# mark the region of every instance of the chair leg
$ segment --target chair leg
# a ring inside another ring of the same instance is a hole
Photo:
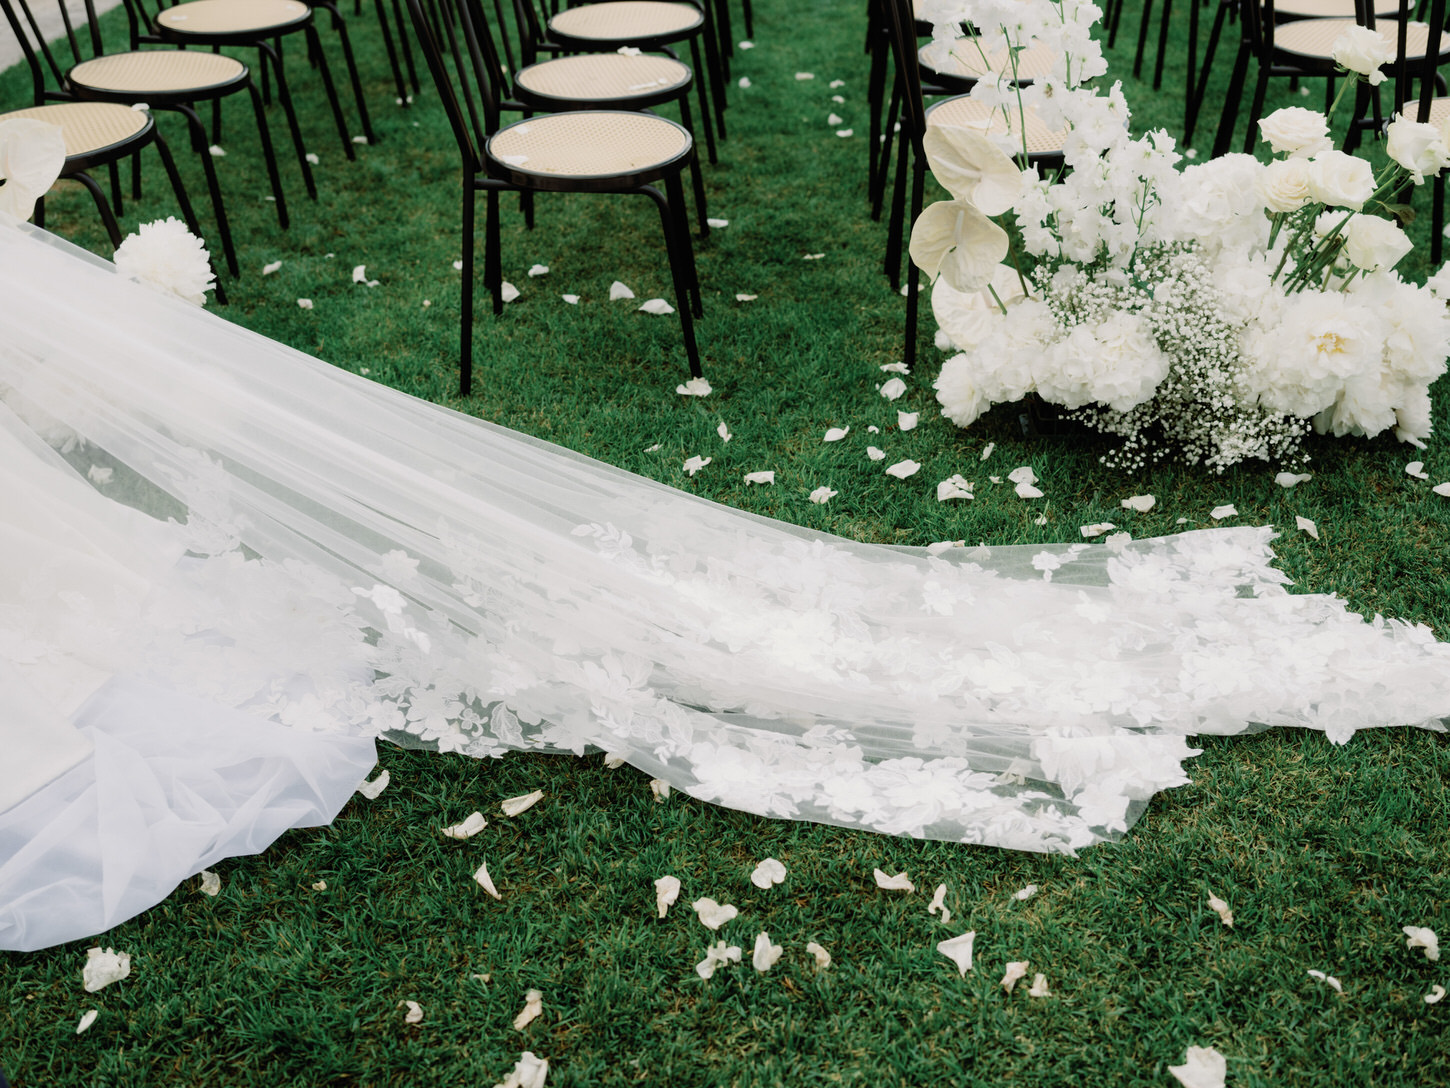
[[[119,165],[115,160],[107,165],[108,177],[112,192],[112,205],[117,217],[124,215],[123,192],[120,179]]]
[[[920,286],[918,270],[908,255],[906,259],[907,295],[906,323],[903,362],[909,370],[915,368]],[[920,214],[924,199],[924,184],[926,164],[914,155],[911,200],[911,222]]]
[[[407,105],[408,94],[388,18],[384,0],[375,0],[376,10],[386,53],[394,80],[399,104],[403,106]],[[355,0],[359,6],[362,0]]]
[[[878,159],[882,144],[879,138],[885,97],[885,76],[888,46],[876,32],[873,26],[869,40],[872,44],[867,93],[869,109],[868,150],[868,190],[874,207],[875,182],[878,166]],[[871,8],[874,17],[875,9],[874,3]]]
[[[1143,0],[1143,5],[1132,72],[1135,79],[1140,78],[1147,38],[1151,23],[1153,4],[1153,0]]]
[[[260,42],[260,48],[266,53],[271,55],[277,86],[278,96],[283,106],[294,146],[309,197],[313,200],[317,200],[317,189],[302,136],[283,68],[279,58],[269,45]]]
[[[233,277],[240,277],[239,264],[214,165],[208,148],[203,145],[199,154],[207,184],[210,198],[221,239],[228,270]],[[205,130],[199,117],[190,106],[175,107],[186,119],[193,138],[201,137],[204,143]]]
[[[703,181],[703,174],[699,157],[699,145],[695,137],[692,114],[689,103],[689,97],[687,93],[681,95],[679,101],[682,126],[689,132],[692,142],[692,149],[690,166],[701,239],[708,236],[709,229],[707,220],[706,199]],[[713,155],[713,147],[711,147],[711,163],[715,162]]]
[[[1257,129],[1258,122],[1262,114],[1269,77],[1269,69],[1267,65],[1261,64],[1259,70],[1245,133],[1244,152],[1249,154],[1253,153],[1258,134]]]
[[[753,38],[753,13],[752,0],[743,0],[742,6],[747,38]]]
[[[1443,172],[1436,175],[1432,184],[1431,261],[1431,266],[1438,266],[1441,262],[1444,238],[1444,226],[1445,176]]]
[[[676,308],[679,315],[691,376],[702,377],[699,355],[694,333],[689,273],[681,265],[690,258],[688,231],[680,232],[671,208],[671,199],[682,200],[682,190],[678,174],[672,174],[666,181],[670,199],[651,186],[642,186],[640,190],[653,199],[659,208],[676,299]]]
[[[142,198],[142,176],[140,156],[132,156],[132,199],[139,202]]]
[[[723,73],[723,65],[718,42],[712,23],[707,19],[704,25],[704,48],[706,65],[709,75],[717,130],[721,141],[727,138],[726,126],[724,112],[728,105]]]
[[[338,33],[355,101],[359,112],[360,122],[363,130],[362,134],[370,145],[378,141],[371,123],[370,117],[346,23],[335,6],[329,2],[325,7],[331,12],[333,29]]]
[[[1184,147],[1191,146],[1194,132],[1207,88],[1207,84],[1213,68],[1213,60],[1229,8],[1228,4],[1220,2],[1211,31],[1196,86],[1192,83],[1188,84],[1189,96],[1186,107]],[[1197,16],[1198,2],[1194,0],[1193,13]],[[1190,51],[1191,66],[1197,53]],[[1190,32],[1195,28],[1191,21]],[[1190,77],[1193,70],[1190,65]]]
[[[408,76],[408,81],[415,95],[420,92],[420,84],[411,47],[407,18],[403,11],[400,0],[393,0],[393,8],[395,19],[397,23],[399,44]]]
[[[465,176],[463,187],[462,227],[461,234],[463,264],[461,294],[460,361],[460,396],[466,396],[471,393],[472,371],[472,347],[474,308],[474,277],[475,255],[474,224],[476,205],[476,192],[470,179]]]
[[[899,81],[894,81],[891,99],[882,130],[881,149],[878,158],[878,172],[871,182],[871,218],[878,222],[882,214],[886,182],[890,167],[893,145],[897,135],[896,130],[901,106]],[[876,139],[876,134],[872,133],[872,138]]]
[[[1211,156],[1217,158],[1229,151],[1236,122],[1239,102],[1246,79],[1251,50],[1247,42],[1242,42],[1231,74],[1229,87],[1224,97],[1222,110]]]
[[[897,147],[897,162],[893,190],[892,205],[888,215],[888,239],[885,263],[885,272],[893,289],[899,289],[901,284],[900,273],[904,235],[910,225],[903,222],[906,212],[906,180],[910,170],[911,140],[906,132],[901,132]]]
[[[103,190],[95,180],[82,171],[67,176],[80,182],[91,194],[112,244],[113,248],[118,248],[123,240],[118,224]]]
[[[280,174],[261,95],[254,82],[248,80],[247,86],[254,110],[280,226],[284,230],[289,228],[289,217],[286,206],[285,197],[280,181]]]
[[[712,165],[719,163],[716,153],[714,124],[707,88],[708,79],[702,64],[698,38],[690,38],[690,48],[693,68],[695,73],[696,92],[702,115],[710,161]],[[723,129],[720,136],[723,140]]]
[[[1168,41],[1172,0],[1163,0],[1160,21],[1158,44],[1158,52],[1155,61],[1153,81],[1153,91],[1161,91]],[[1198,0],[1190,0],[1190,4],[1196,4]]]
[[[486,288],[492,293],[493,311],[495,318],[503,313],[501,259],[501,249],[498,190],[490,188],[487,192],[486,209],[485,238],[486,245],[484,274]]]
[[[309,49],[314,50],[318,60],[318,69],[321,76],[334,120],[346,157],[350,161],[355,161],[356,153],[330,70],[330,66],[322,49],[320,38],[314,24],[306,26],[304,33]]]
[[[203,238],[202,231],[169,148],[159,132],[155,132],[153,141],[171,184],[183,217],[190,231],[198,238]],[[215,259],[209,255],[208,259],[214,278],[214,291],[217,303],[225,305],[228,301],[221,278],[217,271]],[[233,275],[237,275],[234,268]]]
[[[705,132],[708,161],[713,165],[718,164],[718,160],[712,120],[708,108],[702,108],[702,116]],[[687,92],[680,97],[681,124],[690,132],[693,140],[695,136],[692,112]],[[692,59],[698,67],[698,49],[692,41]]]

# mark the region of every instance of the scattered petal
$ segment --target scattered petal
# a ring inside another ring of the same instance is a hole
[[[749,78],[742,76],[738,81],[738,86],[742,89],[747,89],[751,87],[751,82]]]
[[[827,969],[831,966],[832,958],[829,952],[817,942],[811,941],[806,944],[805,948],[815,959],[817,968],[821,970]]]
[[[745,484],[773,485],[775,481],[775,474],[774,470],[763,470],[745,474],[744,478]]]
[[[84,1013],[81,1017],[75,1029],[75,1034],[79,1035],[92,1026],[99,1014],[99,1010],[95,1009],[91,1009]],[[1432,999],[1426,997],[1427,1003]]]
[[[649,447],[643,452],[655,452],[659,451],[662,447],[662,443],[657,443]]]
[[[899,361],[886,364],[881,364],[879,368],[883,372],[899,374],[910,374],[910,369],[904,362]]]
[[[1297,474],[1284,471],[1278,473],[1274,478],[1274,482],[1278,485],[1284,488],[1291,488],[1302,482],[1305,482],[1312,478],[1309,473]]]
[[[487,825],[487,821],[481,812],[475,811],[458,824],[447,827],[441,829],[443,835],[458,840],[466,840],[482,831]]]
[[[1116,528],[1113,523],[1104,522],[1081,526],[1079,531],[1084,538],[1092,539]]]
[[[1186,517],[1181,517],[1175,520],[1175,524],[1180,525],[1189,523],[1189,519]]]
[[[905,479],[913,475],[920,470],[921,465],[913,460],[905,459],[890,466],[886,469],[886,473],[900,479]]]
[[[938,952],[954,962],[962,978],[973,968],[973,945],[976,931],[967,931],[960,936],[939,942],[936,946]]]
[[[965,547],[965,540],[958,540],[956,541],[944,541],[932,542],[925,547],[929,555],[938,556],[955,547]]]
[[[130,974],[131,964],[130,954],[126,952],[117,953],[113,948],[102,949],[98,947],[87,949],[87,960],[83,970],[83,985],[86,992],[96,992],[113,983],[125,978]]]
[[[1233,913],[1226,902],[1210,892],[1208,896],[1208,905],[1220,918],[1224,926],[1232,928],[1234,921]]]
[[[642,55],[642,51],[639,47],[623,46],[616,50],[618,54],[626,56],[632,56],[637,57]]]
[[[369,800],[375,800],[387,787],[390,780],[390,772],[384,769],[377,777],[369,781],[365,781],[357,787],[356,791]]]
[[[1035,484],[1038,480],[1033,469],[1029,466],[1022,466],[1010,471],[1006,479],[1015,484]]]
[[[542,1013],[542,992],[536,989],[531,989],[526,992],[525,1004],[513,1021],[513,1027],[520,1032],[530,1023]]]
[[[1420,461],[1409,462],[1405,467],[1406,474],[1412,477],[1423,480],[1429,478],[1428,473],[1424,471],[1424,464]]]
[[[1019,901],[1025,901],[1035,895],[1039,890],[1037,885],[1033,884],[1029,884],[1013,894],[1013,898]]]
[[[353,268],[352,273],[352,279],[354,283],[366,283],[368,278],[366,274],[366,265],[358,265]]]
[[[782,883],[786,879],[787,871],[784,865],[778,860],[772,857],[768,857],[760,862],[752,872],[750,878],[752,884],[763,890],[767,890],[774,885]]]
[[[898,411],[898,428],[902,431],[909,431],[915,429],[918,424],[919,416],[919,412],[912,412]]]
[[[1009,961],[1006,965],[1003,977],[999,983],[1007,993],[1012,992],[1017,982],[1026,975],[1029,967],[1029,961]]]
[[[549,1067],[548,1061],[537,1057],[531,1051],[524,1051],[509,1076],[502,1082],[493,1086],[493,1088],[544,1088]]]
[[[1439,957],[1438,937],[1434,931],[1426,927],[1402,926],[1402,932],[1407,936],[1407,947],[1411,949],[1420,948],[1424,949],[1426,959],[1433,961],[1438,961]]]
[[[278,260],[264,265],[262,271],[262,275],[269,275],[279,271],[283,264],[283,260]]]
[[[1118,532],[1106,537],[1105,543],[1109,550],[1115,554],[1121,554],[1126,546],[1132,539],[1131,534],[1124,532]]]
[[[201,881],[199,890],[202,894],[212,897],[218,895],[221,889],[221,882],[218,874],[209,870],[204,870],[200,873]]]
[[[837,130],[835,134],[840,138],[848,138],[854,135],[854,130],[849,128]]]
[[[314,308],[312,299],[308,298],[300,298],[296,300],[299,308],[306,310],[311,310]]]
[[[1040,515],[1034,519],[1034,524],[1040,526],[1044,526],[1048,524],[1048,518],[1044,515]]]
[[[501,896],[496,887],[487,869],[486,863],[481,863],[473,878],[488,894],[497,900],[501,900]]]
[[[454,270],[461,271],[463,267],[463,262],[460,258],[460,260],[456,260],[452,263]]]
[[[354,135],[351,139],[352,143],[359,145],[369,145],[369,140],[366,135]]]
[[[1035,998],[1043,998],[1051,996],[1045,974],[1041,973],[1036,973],[1031,986],[1028,991],[1029,996]]]
[[[1296,515],[1296,527],[1309,535],[1315,540],[1319,540],[1320,538],[1315,522],[1310,519]]]
[[[664,298],[652,298],[640,305],[637,310],[651,314],[661,316],[675,313],[674,309]]]
[[[838,492],[826,486],[820,486],[813,490],[809,496],[809,501],[816,504],[825,504],[832,498],[836,496]]]
[[[220,145],[214,144],[208,148],[209,155],[214,158],[221,158],[226,156],[227,152]]]
[[[712,229],[726,229],[729,225],[730,220],[722,218],[706,218],[707,225]]]
[[[894,401],[906,393],[906,385],[900,377],[893,377],[884,383],[880,390],[880,395],[889,400]]]
[[[501,285],[500,294],[501,299],[505,303],[510,303],[520,297],[520,293],[516,286],[505,280]]]
[[[932,898],[927,908],[929,915],[934,915],[939,911],[945,911],[944,901],[948,890],[946,883],[940,883],[936,888]]]
[[[675,390],[677,394],[689,396],[707,396],[713,391],[707,379],[700,377],[695,377],[682,384],[677,386]]]
[[[92,465],[87,469],[87,477],[93,482],[99,485],[103,485],[111,482],[114,474],[114,469],[108,466]]]
[[[1015,487],[1015,491],[1018,496],[1024,499],[1032,499],[1044,497],[1044,493],[1034,485],[1029,483],[1018,483]]]
[[[722,421],[717,426],[717,435],[725,442],[729,442],[733,436],[730,432],[727,425]]]
[[[307,162],[312,165],[320,165],[320,157],[315,153],[308,153],[304,156]]]
[[[872,425],[867,426],[867,432],[873,434],[879,434],[880,430],[878,426]]]
[[[732,962],[737,963],[741,962],[742,950],[739,946],[730,946],[723,940],[706,948],[706,958],[695,966],[695,971],[703,979],[707,980],[711,978],[717,967],[726,965]]]
[[[543,790],[536,790],[529,793],[509,798],[502,801],[500,807],[503,815],[509,817],[515,817],[526,811],[543,799],[544,795]]]
[[[612,300],[632,299],[636,297],[633,291],[627,286],[620,281],[612,281],[608,297]]]
[[[404,1022],[408,1024],[417,1024],[421,1022],[424,1014],[421,1006],[418,1002],[410,1000],[398,1001],[397,1007],[405,1007],[407,1010],[404,1017]]]
[[[834,442],[842,440],[848,435],[850,429],[849,425],[844,427],[833,427],[828,429],[825,433],[822,440],[824,442]]]
[[[1435,493],[1443,497],[1450,497],[1450,481],[1436,485],[1431,490]]]
[[[840,125],[844,122],[845,119],[834,113],[828,114],[827,124],[834,127]]]
[[[984,462],[990,458],[995,449],[995,443],[989,442],[983,449],[980,455],[980,460]]]
[[[327,890],[327,885],[325,880],[320,880],[315,882],[311,886],[312,890],[320,892]]]
[[[1186,1088],[1224,1088],[1227,1068],[1225,1057],[1212,1048],[1189,1046],[1186,1052],[1184,1064],[1179,1066],[1169,1066],[1169,1072]]]
[[[768,933],[762,932],[756,936],[752,958],[752,964],[755,970],[762,973],[766,972],[780,959],[783,952],[783,946],[771,944]]]
[[[691,904],[701,923],[711,930],[717,930],[738,915],[738,909],[730,904],[720,904],[712,898],[705,897],[697,900]]]
[[[884,459],[886,455],[884,451],[874,446],[867,446],[866,453],[870,460],[877,461]]]
[[[742,50],[754,49],[754,43],[749,40],[743,40],[738,43],[738,47]]]
[[[656,892],[656,904],[658,917],[662,919],[666,917],[668,908],[676,902],[681,890],[681,884],[678,878],[671,875],[667,875],[653,881]]]
[[[1231,517],[1238,516],[1238,512],[1236,508],[1233,504],[1225,504],[1213,508],[1211,512],[1211,517],[1215,520],[1220,520]]]
[[[967,481],[959,474],[955,474],[949,478],[938,483],[936,493],[937,501],[942,502],[957,499],[974,500],[974,482]]]
[[[844,96],[838,95],[831,96],[832,101],[837,104],[844,104],[846,100]]]
[[[797,72],[795,75],[795,80],[800,81],[813,80],[815,77],[813,73],[809,72]]]
[[[825,255],[824,253],[815,253],[813,254],[806,254],[801,258],[804,260],[822,260]]]
[[[915,892],[915,887],[905,872],[890,876],[877,867],[873,872],[875,882],[878,888],[885,890],[897,890],[909,892]]]
[[[1309,969],[1306,973],[1310,976],[1325,983],[1338,992],[1343,992],[1343,988],[1339,979],[1333,976],[1328,975],[1324,972],[1313,969]]]
[[[745,302],[755,301],[759,295],[751,294],[737,293],[735,296],[736,301],[744,303]]]
[[[654,778],[649,781],[649,785],[655,801],[659,803],[667,800],[670,794],[670,784],[665,780],[658,778]]]
[[[695,455],[686,460],[681,469],[688,475],[692,477],[706,466],[711,463],[712,458]]]
[[[1120,504],[1122,508],[1144,513],[1152,509],[1156,503],[1156,497],[1148,493],[1147,495],[1137,495],[1121,500]]]
[[[567,304],[576,305],[580,302],[580,296],[576,294],[563,294],[561,297]]]
[[[1425,1004],[1438,1004],[1446,995],[1446,988],[1438,983],[1432,986],[1430,993],[1426,994],[1422,999]]]
[[[845,85],[845,80],[837,79],[829,82],[829,87],[833,89],[839,88]]]
[[[547,275],[550,271],[549,266],[537,263],[530,267],[527,274],[531,277],[535,277]]]

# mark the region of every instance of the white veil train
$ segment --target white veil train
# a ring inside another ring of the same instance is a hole
[[[26,950],[97,932],[145,908],[216,858],[261,849],[286,827],[330,820],[373,764],[372,737],[483,757],[517,749],[613,753],[693,796],[752,812],[896,834],[1043,851],[1071,851],[1124,832],[1154,792],[1186,781],[1187,736],[1287,725],[1319,729],[1341,742],[1361,727],[1438,723],[1450,710],[1450,651],[1424,627],[1359,618],[1332,597],[1286,594],[1264,529],[1228,529],[1116,544],[928,550],[864,545],[742,513],[366,381],[121,278],[111,266],[33,228],[0,223],[0,741],[22,758],[0,787],[0,947]]]

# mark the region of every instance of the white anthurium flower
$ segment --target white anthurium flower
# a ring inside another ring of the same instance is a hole
[[[1395,45],[1379,31],[1356,25],[1347,29],[1332,43],[1331,54],[1336,62],[1347,70],[1364,76],[1371,86],[1378,86],[1386,77],[1381,67],[1394,61],[1396,57]]]
[[[513,1026],[516,1030],[521,1031],[542,1013],[542,992],[536,989],[529,989],[526,994],[524,1006],[514,1019]]]
[[[1310,536],[1316,541],[1320,539],[1319,533],[1316,524],[1313,520],[1300,516],[1296,515],[1296,527]]]
[[[221,882],[218,874],[209,870],[204,870],[200,873],[201,881],[199,892],[212,898],[218,895],[221,889]]]
[[[1343,992],[1343,987],[1341,982],[1338,978],[1329,975],[1322,971],[1310,969],[1306,972],[1309,976],[1325,983],[1338,992]]]
[[[1415,122],[1400,114],[1386,128],[1386,151],[1390,158],[1410,172],[1416,185],[1422,184],[1426,176],[1435,175],[1450,165],[1450,151],[1445,142],[1445,133],[1434,124]]]
[[[6,184],[0,187],[0,210],[23,220],[30,219],[36,201],[47,193],[64,167],[66,152],[62,127],[32,118],[12,118],[0,124],[0,177]]]
[[[1419,948],[1423,949],[1426,959],[1432,961],[1439,961],[1439,952],[1438,937],[1433,930],[1425,927],[1409,926],[1403,926],[1402,931],[1407,937],[1407,947],[1411,949]]]
[[[922,465],[911,459],[906,459],[889,466],[886,470],[887,474],[899,479],[906,479],[918,472]]]
[[[649,785],[656,804],[667,800],[670,794],[670,784],[665,780],[658,778],[654,778],[649,781]]]
[[[886,874],[883,870],[876,868],[873,872],[873,877],[878,888],[885,890],[896,890],[910,892],[915,892],[915,886],[908,877],[906,872],[890,875]]]
[[[1425,471],[1423,462],[1419,461],[1413,461],[1406,464],[1405,469],[1405,473],[1414,478],[1423,480],[1429,478],[1429,474]]]
[[[653,881],[656,892],[656,905],[659,919],[665,918],[669,907],[677,901],[681,890],[681,884],[678,878],[672,875],[667,875]]]
[[[850,426],[844,427],[833,427],[828,429],[825,433],[822,440],[824,442],[836,442],[845,438],[850,430]]]
[[[738,908],[730,904],[721,904],[712,898],[705,897],[695,901],[691,904],[701,923],[711,930],[717,930],[723,925],[738,916]]]
[[[96,992],[111,984],[129,976],[131,968],[131,953],[123,952],[118,953],[112,948],[102,949],[98,947],[87,949],[87,958],[83,971],[83,987],[88,992]]]
[[[385,769],[376,777],[359,785],[356,791],[369,800],[374,800],[386,789],[390,781],[390,772]]]
[[[825,504],[839,493],[827,486],[820,486],[813,490],[809,496],[809,501],[816,504]]]
[[[404,1022],[411,1025],[415,1025],[422,1022],[424,1015],[423,1009],[418,1002],[411,1000],[403,1000],[398,1002],[397,1007],[406,1009]]]
[[[475,811],[458,824],[447,827],[441,829],[443,835],[458,840],[466,840],[477,834],[486,828],[487,822],[481,812]]]
[[[81,1017],[75,1029],[75,1034],[78,1035],[90,1028],[97,1018],[99,1014],[99,1009],[91,1009],[84,1013]],[[1428,997],[1426,1000],[1431,1001]]]
[[[1006,232],[974,205],[956,200],[937,202],[927,207],[913,224],[909,247],[912,262],[934,280],[941,277],[957,290],[965,292],[980,291],[991,282],[996,269],[1008,254],[1009,242]]]
[[[485,862],[480,864],[472,878],[491,896],[497,900],[501,900],[501,896],[496,887],[489,873]]]
[[[783,947],[771,943],[768,933],[762,932],[757,935],[752,953],[752,964],[755,970],[762,973],[766,972],[778,962],[783,953]]]
[[[1213,1048],[1190,1046],[1186,1051],[1184,1064],[1179,1066],[1169,1066],[1169,1072],[1186,1088],[1224,1088],[1227,1069],[1226,1058]]]
[[[785,880],[787,873],[786,867],[777,859],[769,857],[760,862],[752,872],[750,878],[752,884],[763,890],[767,890],[773,886],[781,883]]]
[[[514,1068],[505,1080],[494,1086],[494,1088],[545,1088],[549,1065],[548,1060],[539,1058],[532,1051],[524,1051]]]
[[[751,484],[762,485],[773,485],[775,481],[775,474],[774,470],[762,470],[748,473],[744,475],[744,480],[747,485]]]
[[[704,980],[710,979],[718,967],[732,963],[741,963],[742,955],[742,949],[738,946],[731,946],[722,940],[711,946],[707,947],[705,959],[696,965],[695,969],[697,974]]]
[[[938,942],[936,946],[937,951],[952,961],[957,967],[960,976],[964,977],[973,967],[973,947],[976,934],[975,931],[968,931],[957,937]]]
[[[514,817],[521,814],[531,808],[544,798],[543,790],[536,790],[529,793],[509,798],[501,802],[500,806],[503,816]]]
[[[1223,925],[1232,928],[1234,923],[1234,915],[1226,902],[1210,892],[1207,900],[1210,907],[1219,917]]]
[[[812,941],[806,944],[805,949],[814,957],[818,970],[826,970],[831,966],[832,958],[828,950],[816,942]]]
[[[1000,984],[1005,991],[1011,993],[1019,980],[1026,976],[1030,965],[1029,961],[1009,961],[1006,965]]]
[[[1386,271],[1392,268],[1413,249],[1413,243],[1400,227],[1389,220],[1377,216],[1357,215],[1351,218],[1345,229],[1345,252],[1355,266],[1367,272]]]
[[[1043,998],[1051,996],[1046,977],[1044,973],[1036,973],[1031,986],[1028,991],[1029,996],[1035,998]]]
[[[933,177],[957,200],[971,204],[986,216],[1002,215],[1011,210],[1019,197],[1023,182],[1022,172],[996,142],[979,129],[961,126],[929,125],[922,142]]]

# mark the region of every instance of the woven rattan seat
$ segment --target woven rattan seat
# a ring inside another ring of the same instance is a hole
[[[1274,5],[1276,18],[1340,18],[1354,20],[1356,12],[1355,0],[1276,0]],[[1400,5],[1394,0],[1379,0],[1375,13],[1376,20],[1395,20]]]
[[[988,74],[1012,75],[1012,66],[1005,47],[992,48],[990,43],[964,38],[952,43],[933,41],[919,50],[920,62],[928,71],[959,79],[977,80]],[[1049,75],[1056,57],[1055,51],[1041,44],[1033,44],[1018,54],[1016,75],[1019,80],[1030,81]]]
[[[148,50],[126,53],[106,54],[80,64],[71,70],[68,77],[75,86],[113,93],[174,93],[227,86],[245,78],[248,69],[241,62],[226,56],[194,50]]]
[[[688,66],[676,60],[652,55],[626,56],[615,53],[581,55],[550,60],[522,69],[515,77],[515,85],[529,92],[546,97],[584,101],[622,99],[661,92],[681,86],[691,80],[692,74]]]
[[[274,27],[283,28],[306,22],[310,16],[311,8],[300,0],[194,0],[162,10],[155,19],[156,24],[178,34],[210,35],[254,32]]]
[[[978,128],[991,133],[1016,132],[1020,122],[1014,110],[1010,124],[1001,113],[976,100],[958,96],[927,108],[927,125]],[[1025,112],[1027,152],[1032,155],[1061,155],[1066,133],[1064,129],[1053,130],[1040,120],[1036,111],[1029,106]]]
[[[690,143],[688,133],[679,126],[649,114],[603,111],[543,115],[502,129],[489,140],[488,151],[496,159],[523,173],[576,177],[596,177],[633,174],[661,166],[687,153]]]
[[[549,32],[571,37],[598,40],[625,40],[681,34],[702,24],[703,16],[699,9],[687,4],[670,3],[663,0],[612,0],[606,3],[589,4],[560,12],[548,21]]]
[[[1334,43],[1343,33],[1357,25],[1353,18],[1343,19],[1307,19],[1284,24],[1275,29],[1273,42],[1275,49],[1307,57],[1331,59]],[[1423,59],[1428,40],[1429,28],[1426,23],[1410,22],[1407,27],[1406,57],[1411,60]],[[1397,42],[1398,28],[1397,21],[1377,20],[1376,29],[1391,42]]]
[[[114,103],[81,102],[52,104],[0,113],[0,121],[16,118],[32,118],[61,127],[68,158],[86,155],[121,144],[134,137],[150,125],[150,116],[145,112]]]

